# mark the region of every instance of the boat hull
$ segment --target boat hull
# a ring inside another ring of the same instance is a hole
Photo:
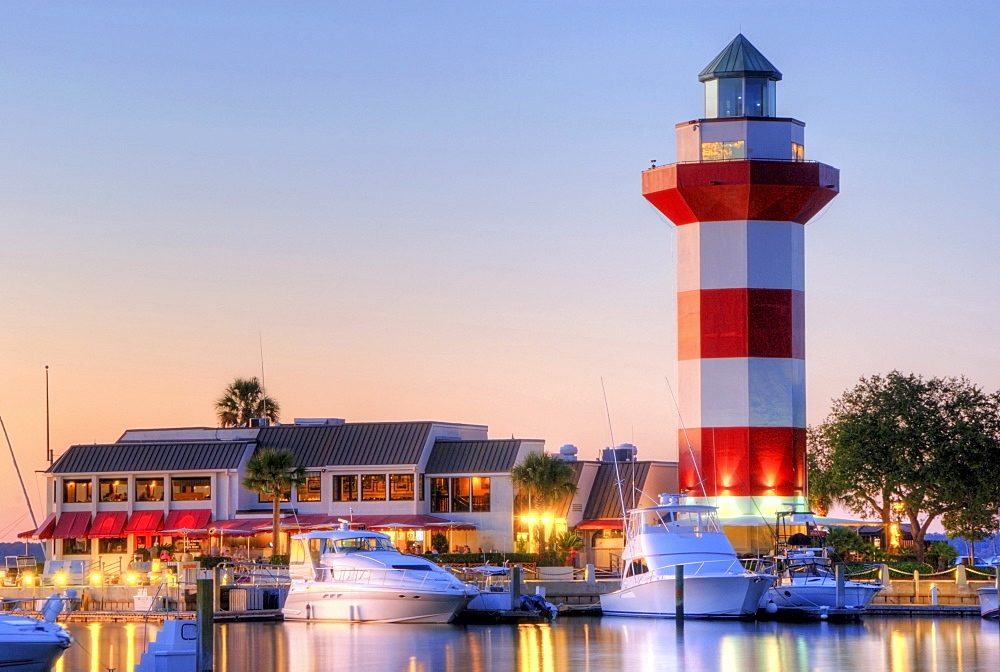
[[[684,616],[695,618],[743,618],[755,615],[763,594],[774,581],[774,577],[757,574],[726,574],[718,575],[684,577],[683,581],[684,595]],[[601,609],[604,615],[672,618],[676,616],[675,580],[671,577],[661,576],[600,596]]]
[[[995,587],[985,587],[977,589],[979,597],[981,615],[984,619],[993,620],[1000,620],[1000,601],[998,601],[998,589]]]
[[[282,611],[285,620],[388,623],[449,623],[471,597],[460,591],[435,592],[393,588],[349,586],[316,582],[300,586],[293,586],[289,592]]]
[[[0,621],[0,670],[20,672],[48,672],[72,641],[70,635],[59,625],[22,617],[2,617]]]

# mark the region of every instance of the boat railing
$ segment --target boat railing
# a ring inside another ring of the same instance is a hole
[[[627,578],[634,584],[641,584],[665,578],[674,578],[677,565],[683,566],[685,579],[704,575],[735,574],[743,574],[748,571],[739,560],[733,560],[727,564],[725,560],[707,560],[698,562],[682,563],[654,569],[647,572],[633,575]]]
[[[450,575],[434,571],[388,568],[383,569],[361,568],[332,568],[324,567],[317,570],[318,580],[372,586],[393,587],[419,589],[441,589],[453,584],[454,578]]]

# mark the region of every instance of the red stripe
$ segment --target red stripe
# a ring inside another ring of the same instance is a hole
[[[705,358],[756,357],[769,358],[804,358],[804,295],[800,291],[775,289],[715,289],[678,292],[678,353],[681,360]]]
[[[643,195],[661,212],[677,225],[709,221],[752,220],[790,221],[805,224],[839,193],[839,170],[825,164],[800,162],[745,160],[739,161],[696,163],[669,165],[643,172]]]
[[[723,428],[695,428],[680,431],[679,483],[682,489],[692,495],[723,496],[786,496],[803,495],[805,491],[805,458],[806,430],[802,428],[772,427],[727,427]],[[699,474],[704,487],[699,484]],[[691,447],[687,449],[689,439]]]

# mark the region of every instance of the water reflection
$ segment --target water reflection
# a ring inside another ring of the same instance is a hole
[[[1000,654],[998,624],[975,619],[889,619],[872,617],[858,624],[688,621],[680,632],[673,621],[619,618],[565,618],[552,624],[492,626],[399,625],[357,625],[326,623],[223,623],[216,628],[216,670],[223,672],[266,670],[277,672],[306,672],[335,669],[429,672],[552,672],[570,669],[579,672],[614,670],[658,671],[665,669],[693,672],[779,669],[784,671],[863,669],[869,672],[996,670]],[[76,642],[55,668],[59,672],[130,672],[158,625],[106,623],[70,625]]]

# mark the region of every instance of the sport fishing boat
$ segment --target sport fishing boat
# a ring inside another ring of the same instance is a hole
[[[871,581],[857,581],[844,578],[839,587],[832,561],[827,555],[825,548],[798,548],[787,550],[783,555],[773,557],[778,581],[766,591],[761,602],[761,609],[768,615],[826,618],[853,618],[862,615],[879,591],[883,590],[879,579]]]
[[[714,506],[681,503],[682,495],[660,495],[659,506],[629,510],[626,525],[626,539],[622,558],[623,570],[620,590],[601,595],[600,602],[604,615],[659,617],[676,617],[675,579],[678,566],[683,567],[683,612],[685,617],[718,618],[738,618],[755,616],[763,594],[777,580],[774,575],[747,571],[740,562],[733,547],[721,529]]]
[[[62,609],[62,598],[58,595],[51,595],[45,603],[42,620],[6,613],[0,614],[0,669],[22,672],[47,672],[72,642],[72,637],[63,626],[54,621]]]
[[[290,551],[289,573],[291,584],[282,612],[285,620],[314,620],[321,621],[447,623],[477,594],[477,590],[434,563],[418,556],[402,554],[392,544],[389,536],[381,532],[353,530],[345,522],[339,530],[307,532],[293,536]]]

